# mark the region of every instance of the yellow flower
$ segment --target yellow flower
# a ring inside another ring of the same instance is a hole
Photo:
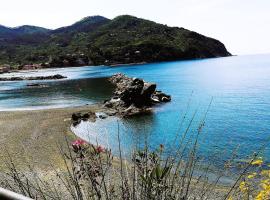
[[[245,181],[242,181],[239,186],[239,188],[242,193],[246,193],[248,189],[248,186]]]
[[[262,179],[261,184],[262,187],[265,191],[268,187],[270,191],[270,180],[268,179],[265,180],[263,180]]]
[[[269,200],[270,198],[270,185],[268,185],[268,186],[263,189],[264,190],[259,191],[258,195],[256,196],[255,200]]]
[[[266,176],[270,177],[270,170],[262,170],[261,173],[262,176]]]
[[[263,161],[260,156],[259,158],[251,162],[251,165],[262,165]]]
[[[232,196],[228,196],[230,197],[226,200],[233,200]]]
[[[254,178],[254,177],[258,174],[254,172],[254,173],[248,175],[247,178],[250,179]]]

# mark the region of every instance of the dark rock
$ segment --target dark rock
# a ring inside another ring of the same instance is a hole
[[[106,110],[106,114],[109,116],[115,116],[117,113],[117,111],[115,110]]]
[[[48,76],[44,76],[30,77],[10,77],[0,78],[0,81],[16,81],[31,80],[52,80],[61,79],[68,78],[59,74],[55,74],[57,75]]]
[[[78,124],[82,121],[86,121],[89,120],[94,122],[96,120],[96,116],[95,113],[91,112],[83,113],[83,114],[79,112],[77,113],[73,113],[72,116],[73,124]]]
[[[47,85],[38,83],[30,83],[26,85],[28,86],[27,87],[41,88],[48,87]]]
[[[109,116],[108,115],[102,112],[98,112],[97,114],[96,112],[96,116],[101,119],[105,119]]]
[[[158,99],[159,102],[167,102],[171,101],[171,96],[164,93],[160,91],[156,91],[153,95],[152,98],[154,99]]]
[[[59,74],[55,74],[57,75],[54,75],[50,78],[53,79],[61,79],[68,78]],[[50,77],[49,75],[47,78]]]
[[[156,89],[156,84],[154,83],[144,83],[144,87],[143,87],[141,95],[145,101],[150,100],[152,95],[153,95]]]
[[[170,102],[171,100],[171,96],[164,93],[160,91],[156,91],[153,95],[152,97],[152,101],[154,99],[155,100],[156,99],[160,102]]]
[[[114,75],[109,79],[111,83],[115,84],[116,88],[114,92],[114,96],[109,100],[105,101],[103,105],[107,108],[110,108],[110,110],[114,110],[115,114],[117,114],[124,117],[129,116],[136,115],[142,113],[148,113],[152,111],[151,107],[155,104],[163,102],[167,102],[171,101],[171,97],[160,91],[156,91],[156,83],[148,83],[141,79],[137,78],[130,78],[124,75],[119,73]]]
[[[77,120],[81,119],[82,115],[81,117],[81,113],[73,113],[72,116],[72,120],[75,121],[79,121]]]
[[[91,117],[90,116],[88,113],[86,113],[82,115],[82,120],[86,121],[87,120]]]
[[[75,127],[80,124],[81,120],[77,120],[79,121],[74,121],[73,124],[74,128]]]

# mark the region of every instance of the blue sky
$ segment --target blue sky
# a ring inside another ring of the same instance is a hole
[[[220,40],[225,44],[228,50],[234,54],[247,54],[270,53],[270,0],[131,0],[36,0],[1,0],[0,11],[0,24],[8,26],[17,26],[25,24],[37,25],[49,28],[55,28],[68,25],[86,16],[97,15],[101,15],[110,18],[123,14],[129,14],[148,19],[172,26],[184,27]]]

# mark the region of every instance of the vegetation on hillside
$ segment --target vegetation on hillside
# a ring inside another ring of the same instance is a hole
[[[27,64],[47,63],[47,66],[55,67],[56,65],[60,66],[77,65],[86,65],[90,64],[94,65],[109,64],[148,62],[159,61],[166,61],[197,58],[207,58],[214,57],[229,56],[230,54],[222,43],[216,40],[182,28],[171,27],[131,16],[123,15],[112,20],[99,16],[87,17],[72,25],[54,30],[50,30],[31,26],[24,26],[16,28],[11,28],[0,26],[0,64],[9,64],[16,66]],[[68,63],[72,54],[77,60],[79,56],[87,57],[87,62],[82,62]]]

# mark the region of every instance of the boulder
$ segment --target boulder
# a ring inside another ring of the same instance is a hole
[[[144,86],[141,93],[142,97],[146,99],[150,99],[151,97],[154,93],[156,89],[156,84],[154,83],[144,83]]]
[[[105,113],[101,112],[97,112],[96,114],[97,118],[101,119],[105,119],[109,116]]]
[[[72,117],[73,123],[74,126],[78,125],[81,121],[87,121],[89,120],[94,122],[96,119],[96,114],[92,112],[83,113],[79,112],[77,113],[73,113],[71,119]]]
[[[124,74],[119,73],[110,77],[109,81],[116,86],[114,93],[114,95],[110,100],[106,100],[103,105],[111,110],[114,110],[115,113],[121,116],[127,116],[136,115],[140,113],[145,113],[151,111],[152,106],[158,103],[171,101],[171,96],[156,90],[157,85],[154,83],[150,83],[138,78],[131,78],[124,75]]]
[[[158,100],[160,102],[170,102],[171,100],[171,96],[164,93],[160,91],[157,91],[153,94],[152,99],[154,101]]]
[[[53,79],[61,79],[68,78],[59,74],[55,74],[57,75],[54,75],[50,78]],[[50,77],[50,76],[49,75],[49,77]],[[47,76],[47,78],[48,78],[48,77]]]
[[[79,121],[77,120],[81,119],[81,113],[73,113],[72,116],[72,120],[75,121]]]

